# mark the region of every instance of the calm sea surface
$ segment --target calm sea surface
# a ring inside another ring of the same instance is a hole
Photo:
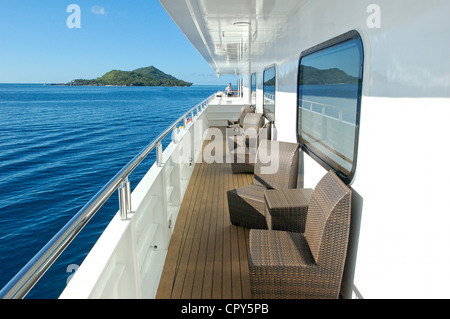
[[[0,288],[4,286],[53,236],[93,196],[125,165],[141,150],[177,119],[191,108],[225,86],[193,86],[188,88],[148,87],[80,87],[48,86],[33,84],[0,84],[0,264],[2,268],[0,275]],[[79,265],[118,209],[118,197],[113,195],[29,294],[27,298],[57,298],[66,285],[67,279],[72,273],[72,265]],[[130,177],[132,189],[153,163],[155,156],[154,152],[135,171]],[[163,144],[169,144],[170,135]]]

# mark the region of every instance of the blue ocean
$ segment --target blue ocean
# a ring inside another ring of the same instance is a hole
[[[225,86],[157,87],[77,87],[34,84],[0,84],[0,264],[2,268],[0,275],[0,288],[4,286],[70,219],[92,197],[125,165],[140,151],[185,112]],[[70,265],[80,265],[87,254],[118,209],[118,198],[113,195],[27,296],[27,298],[58,298],[73,270]],[[156,156],[153,152],[130,176],[132,189],[154,162]],[[167,145],[171,140],[167,137],[163,144]]]

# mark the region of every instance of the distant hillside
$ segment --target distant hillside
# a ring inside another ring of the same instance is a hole
[[[323,70],[308,66],[301,66],[300,73],[302,75],[300,79],[304,81],[299,84],[308,85],[314,85],[337,84],[357,84],[358,78],[349,75],[345,72],[337,68],[325,69]]]
[[[93,86],[103,86],[107,85],[116,86],[191,86],[192,83],[183,81],[161,71],[153,66],[149,66],[130,71],[113,70],[96,79],[89,80],[83,79],[77,79],[67,83],[67,85],[78,86],[88,85]]]

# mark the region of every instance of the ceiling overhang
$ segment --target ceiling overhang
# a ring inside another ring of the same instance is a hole
[[[237,0],[159,0],[161,4],[188,39],[210,65],[217,74],[237,74],[240,67],[244,67],[254,58],[263,54],[283,31],[287,22],[307,0],[253,0],[249,1]]]

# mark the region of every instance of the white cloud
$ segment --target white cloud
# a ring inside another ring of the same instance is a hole
[[[104,7],[101,7],[97,5],[96,5],[91,8],[91,12],[97,15],[106,15],[106,12]]]

